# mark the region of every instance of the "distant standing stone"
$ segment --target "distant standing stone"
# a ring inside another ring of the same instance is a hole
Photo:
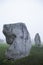
[[[3,32],[6,38],[6,41],[9,45],[10,43],[10,46],[7,50],[5,54],[8,59],[18,59],[29,55],[32,44],[31,46],[31,40],[30,35],[24,23],[16,23],[14,24],[5,24],[3,28]]]
[[[36,34],[34,39],[35,43],[36,46],[40,46],[41,45],[41,41],[39,33]]]

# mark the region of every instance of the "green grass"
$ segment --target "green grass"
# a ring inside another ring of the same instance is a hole
[[[38,47],[32,46],[31,51],[29,56],[18,60],[13,61],[15,60],[7,60],[5,56],[5,51],[7,50],[8,46],[7,44],[0,44],[0,65],[43,65],[43,45],[42,47]]]

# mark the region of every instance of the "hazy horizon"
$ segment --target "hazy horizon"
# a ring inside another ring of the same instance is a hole
[[[5,37],[2,32],[3,28],[4,23],[5,24],[16,23],[21,22],[25,23],[30,34],[32,40],[33,39],[34,39],[36,33],[40,33],[39,34],[41,38],[41,41],[43,41],[43,0],[0,0],[0,39],[5,39]]]

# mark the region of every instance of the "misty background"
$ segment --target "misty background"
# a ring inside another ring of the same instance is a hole
[[[0,0],[0,39],[1,39],[5,40],[5,37],[2,32],[3,28],[4,23],[5,24],[16,23],[21,22],[25,23],[30,34],[32,40],[33,39],[34,39],[36,33],[40,33],[39,34],[41,38],[42,43],[43,41],[43,0]]]

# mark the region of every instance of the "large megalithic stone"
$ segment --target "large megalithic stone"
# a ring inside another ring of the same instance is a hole
[[[23,23],[16,23],[14,24],[5,24],[3,27],[3,32],[6,38],[7,45],[8,44],[10,44],[10,46],[7,50],[5,54],[8,59],[15,59],[13,60],[18,59],[29,55],[32,44],[31,45],[31,40],[30,35],[27,29],[25,24]]]
[[[41,41],[39,33],[36,33],[34,40],[35,41],[35,45],[38,47],[42,46],[41,45]]]

